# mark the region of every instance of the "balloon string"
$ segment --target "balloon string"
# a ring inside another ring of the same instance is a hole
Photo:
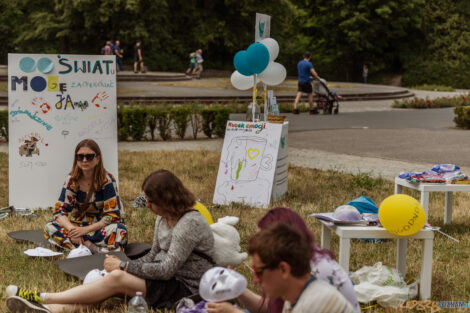
[[[449,238],[459,243],[460,241],[457,239],[445,233],[440,230],[440,227],[431,226],[429,223],[426,223],[426,226],[430,228],[431,230],[436,231]]]

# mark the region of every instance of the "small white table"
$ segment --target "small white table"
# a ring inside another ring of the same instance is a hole
[[[407,239],[418,239],[423,240],[423,250],[420,277],[420,290],[419,294],[422,301],[431,297],[431,290],[433,251],[433,244],[434,232],[430,229],[424,228],[414,235],[406,237],[402,237],[392,234],[382,227],[374,226],[341,226],[328,222],[320,220],[322,226],[321,239],[321,245],[323,248],[330,249],[331,233],[332,232],[339,236],[339,263],[347,273],[349,270],[350,248],[350,239],[357,238],[380,238],[397,239],[397,256],[396,258],[397,268],[405,277],[406,271],[406,263]]]
[[[394,194],[402,193],[402,188],[407,187],[412,189],[419,190],[421,194],[420,198],[420,202],[424,209],[426,214],[426,222],[428,219],[429,192],[445,192],[444,222],[444,224],[452,223],[452,210],[453,192],[470,192],[470,185],[456,184],[441,184],[421,183],[417,184],[411,183],[405,179],[403,179],[396,177],[395,180],[395,187]]]

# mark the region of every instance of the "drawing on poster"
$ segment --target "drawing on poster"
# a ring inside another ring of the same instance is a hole
[[[225,167],[224,173],[226,180],[221,183],[217,189],[218,194],[227,201],[243,202],[248,203],[265,202],[269,202],[269,199],[260,199],[259,195],[262,194],[261,198],[270,196],[270,184],[268,180],[258,177],[260,171],[270,171],[272,167],[273,156],[265,151],[267,140],[264,138],[253,136],[240,136],[232,139],[226,150],[227,155],[226,159],[222,161]],[[257,193],[250,192],[250,190],[257,190]]]
[[[32,105],[39,109],[34,113],[37,114],[40,112],[44,114],[46,114],[50,111],[51,107],[43,97],[34,97],[32,100]]]
[[[107,109],[107,107],[103,105],[103,102],[110,97],[108,95],[105,91],[101,91],[103,92],[98,92],[92,100],[91,102],[97,107],[99,108],[102,107],[103,109]]]
[[[31,133],[24,136],[18,139],[18,140],[20,144],[19,149],[19,156],[32,157],[34,154],[38,156],[40,155],[40,150],[38,146],[40,144],[41,144],[46,147],[48,146],[48,145],[40,134],[36,132],[37,133]]]

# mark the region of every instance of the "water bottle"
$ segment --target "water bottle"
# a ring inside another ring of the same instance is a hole
[[[279,115],[280,111],[279,113],[279,109],[276,99],[276,97],[273,97],[272,99],[273,102],[271,106],[272,112],[270,112],[274,115]]]
[[[142,296],[142,292],[136,292],[136,296],[132,298],[129,302],[128,307],[128,313],[147,313],[148,309],[148,308],[147,304],[145,300]]]

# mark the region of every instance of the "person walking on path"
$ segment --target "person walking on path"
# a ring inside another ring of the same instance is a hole
[[[365,84],[367,84],[368,70],[368,66],[365,64],[363,64],[363,69],[362,76],[364,85]]]
[[[196,52],[191,52],[189,55],[190,63],[189,67],[186,72],[186,76],[192,75],[195,70],[196,66]]]
[[[318,114],[318,110],[314,106],[313,101],[312,88],[310,76],[312,75],[316,79],[320,80],[320,78],[314,69],[313,65],[310,61],[311,55],[307,50],[304,54],[304,59],[298,62],[297,69],[298,67],[298,90],[297,95],[294,102],[293,114],[299,114],[299,110],[297,109],[298,103],[303,93],[307,93],[310,109],[310,114]]]
[[[141,40],[137,40],[136,44],[134,48],[134,60],[135,58],[134,67],[134,73],[138,73],[138,66],[140,63],[140,69],[141,73],[145,73],[143,60],[142,53]]]
[[[202,63],[204,62],[202,55],[203,52],[202,49],[198,49],[197,51],[196,49],[196,66],[194,70],[193,69],[193,74],[196,74],[196,76],[199,80],[203,71],[203,67]]]
[[[111,41],[107,41],[105,46],[102,49],[102,54],[106,55],[110,55],[114,54],[112,52],[111,43],[112,45]]]
[[[122,60],[123,56],[121,53],[120,45],[120,41],[118,40],[116,40],[114,45],[112,47],[113,54],[116,55],[116,68],[117,72],[122,71],[123,69],[122,64]]]

